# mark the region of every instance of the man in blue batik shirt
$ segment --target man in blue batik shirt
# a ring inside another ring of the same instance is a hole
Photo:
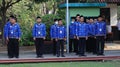
[[[79,35],[77,35],[78,29],[78,25],[80,21],[80,15],[78,13],[76,16],[76,19],[74,23],[74,28],[73,26],[74,30],[74,34],[73,32],[74,36],[74,40],[75,44],[74,43],[75,47],[75,52],[77,56],[78,54],[78,49],[79,51],[78,42],[77,36]]]
[[[96,28],[94,29],[96,29],[95,33],[96,37],[96,41],[97,49],[96,47],[97,51],[97,55],[99,56],[100,55],[104,55],[104,48],[106,35],[106,22],[103,21],[103,17],[101,15],[100,17],[99,15],[98,20],[96,23]]]
[[[86,41],[88,37],[88,26],[84,21],[84,17],[82,15],[80,18],[80,21],[78,25],[77,38],[79,41],[78,45],[79,49],[79,53],[78,51],[79,55],[80,56],[87,56],[85,55]]]
[[[53,55],[56,55],[56,42],[57,44],[56,39],[57,37],[56,36],[58,23],[58,19],[54,19],[54,24],[51,26],[50,31],[51,40],[53,41]]]
[[[57,57],[60,57],[61,54],[61,57],[65,57],[64,54],[64,42],[66,39],[66,27],[63,25],[62,20],[63,19],[59,19],[58,21],[57,32],[57,40],[56,38],[57,44]]]
[[[17,18],[13,16],[12,18],[11,16],[10,23],[6,26],[5,31],[5,36],[8,43],[7,47],[8,45],[8,56],[9,58],[13,58],[14,57],[19,58],[19,43],[21,35],[21,32],[19,24],[17,22]]]
[[[11,18],[15,16],[11,15],[8,20],[6,24],[4,26],[4,37],[6,40],[6,29],[10,23],[10,20],[13,19]]]
[[[36,53],[37,57],[35,58],[43,58],[43,48],[44,42],[46,35],[46,28],[45,24],[42,23],[41,17],[38,16],[36,19],[36,23],[34,24],[32,32],[33,34],[33,38],[35,42],[36,49]]]
[[[89,52],[93,52],[91,53],[96,54],[96,43],[95,34],[95,30],[96,30],[94,21],[91,17],[90,20],[88,23],[88,38],[86,48],[88,53]]]
[[[77,39],[74,39],[74,24],[75,20],[72,16],[72,20],[69,26],[69,52],[76,52],[76,46],[75,43],[76,45],[75,40]]]

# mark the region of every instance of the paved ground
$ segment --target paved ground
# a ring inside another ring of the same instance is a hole
[[[37,57],[36,56],[35,52],[29,51],[23,51],[25,52],[20,52],[20,59],[29,59]],[[120,50],[106,50],[105,52],[105,56],[120,56]],[[6,52],[1,52],[0,55],[0,60],[3,59],[8,59],[7,56],[7,52],[5,51]],[[65,53],[65,56],[69,58],[77,58],[79,56],[75,55],[75,53],[71,53],[69,54]],[[51,55],[53,54],[44,54],[44,58],[56,58],[58,57]],[[97,57],[97,56],[90,53],[86,53],[87,57]]]
[[[110,43],[106,43],[105,54],[105,56],[120,56],[120,44]],[[27,50],[23,49],[25,50],[21,49],[20,50],[20,59],[24,59],[27,58],[25,59],[35,58],[36,56],[34,46],[33,48],[29,50],[25,49]],[[7,52],[5,46],[3,49],[5,49],[4,51],[0,51],[0,60],[4,59],[8,59],[7,56]],[[65,56],[70,58],[77,57],[79,56],[75,55],[75,53],[71,53],[69,54],[65,53]],[[56,58],[56,56],[54,56],[51,54],[44,54],[44,58]],[[86,53],[87,57],[97,57],[97,56],[90,53]]]
[[[116,42],[118,43],[106,43],[106,47],[105,50],[120,50],[120,43]]]

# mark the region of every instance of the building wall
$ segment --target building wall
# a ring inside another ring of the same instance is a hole
[[[112,26],[116,26],[117,22],[117,4],[108,4],[107,7],[104,8],[110,8],[110,25]]]
[[[110,24],[112,27],[113,36],[113,40],[119,40],[119,37],[117,36],[119,36],[117,27],[116,26],[118,21],[117,20],[117,11],[118,7],[117,4],[109,4],[105,7],[103,8],[110,8]]]
[[[70,8],[70,17],[77,15],[75,14],[80,14],[84,16],[96,16],[100,15],[100,8],[98,7],[81,7],[79,8]],[[101,7],[104,8],[110,8],[110,25],[112,26],[116,26],[117,22],[117,4],[109,4],[105,7]]]
[[[98,7],[82,7],[80,8],[70,8],[70,17],[76,16],[76,14],[79,14],[85,16],[98,16],[100,13],[100,8]]]

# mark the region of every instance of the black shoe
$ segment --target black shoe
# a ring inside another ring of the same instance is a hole
[[[103,54],[97,54],[97,56],[106,56]]]
[[[65,57],[65,55],[61,55],[61,57]]]
[[[79,55],[79,57],[86,57],[86,55],[82,54],[84,55]]]
[[[14,57],[8,57],[10,59]]]
[[[72,51],[69,51],[69,53],[72,53]]]
[[[43,56],[41,55],[39,56],[35,57],[37,58],[43,58]]]
[[[20,58],[18,56],[14,58]]]
[[[41,58],[44,58],[43,55],[38,56]]]
[[[76,53],[76,55],[79,55],[79,53]]]
[[[57,55],[57,57],[60,57],[60,55]]]
[[[12,56],[8,56],[8,58],[15,58]]]
[[[93,55],[96,55],[98,53],[93,53]]]
[[[100,54],[102,56],[106,56],[104,54]]]

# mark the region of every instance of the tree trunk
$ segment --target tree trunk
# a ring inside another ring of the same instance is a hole
[[[43,10],[44,16],[46,13],[46,5],[47,4],[43,3]]]
[[[53,9],[53,14],[56,14],[56,2],[54,2]]]
[[[2,37],[2,45],[5,45],[5,40],[3,32],[4,34],[4,30],[3,29],[6,22],[6,10],[2,10],[4,11],[1,11],[1,20],[2,18],[1,22],[1,26],[0,27],[1,27]]]

